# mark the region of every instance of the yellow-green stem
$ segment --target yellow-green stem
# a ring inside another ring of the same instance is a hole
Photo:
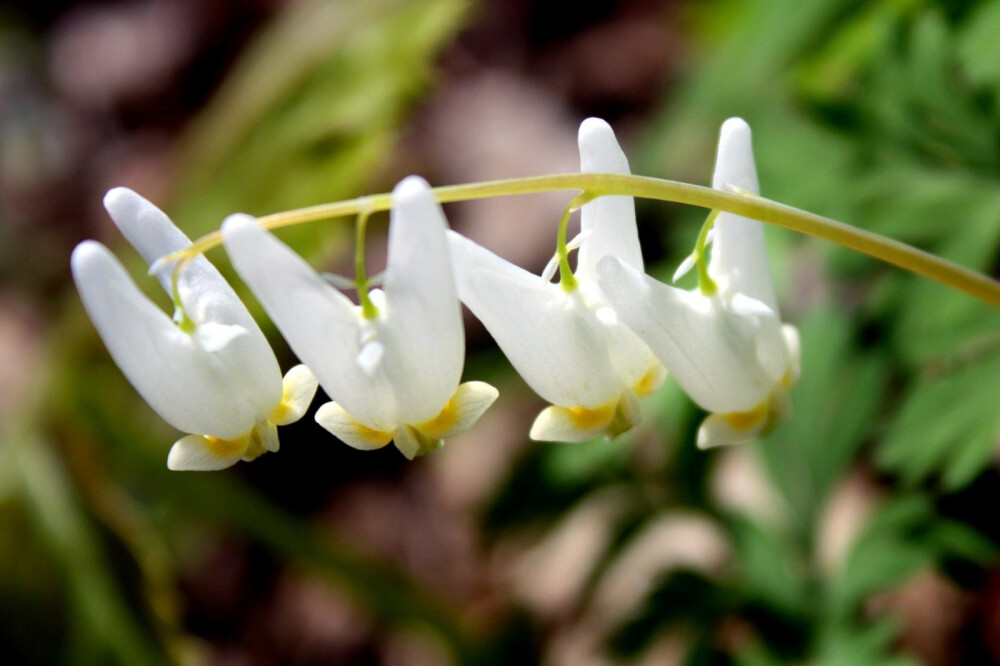
[[[686,204],[741,215],[839,244],[955,288],[1000,308],[1000,283],[980,274],[928,253],[882,236],[763,198],[673,181],[633,175],[590,173],[570,173],[442,187],[434,189],[435,198],[442,203],[492,197],[566,190],[584,192],[591,198],[609,195],[623,195]],[[363,206],[375,211],[391,208],[391,194],[380,194],[356,199],[326,204],[265,216],[259,219],[265,227],[270,229],[359,213]],[[187,255],[202,253],[220,244],[222,235],[216,232],[199,239],[186,251],[166,257],[153,265],[156,270]]]
[[[569,252],[567,241],[568,224],[571,214],[589,200],[586,194],[580,194],[567,205],[560,220],[557,238],[557,254],[559,258],[560,278],[560,286],[565,292],[570,292],[577,288],[578,282],[569,265]]]
[[[370,298],[368,288],[368,280],[366,270],[365,244],[367,223],[372,210],[364,207],[358,214],[355,231],[355,282],[363,317],[370,320],[378,317],[378,309]]]
[[[700,231],[697,239],[695,252],[699,290],[704,296],[711,296],[715,294],[718,288],[716,283],[709,274],[708,267],[708,263],[705,259],[705,252],[708,236],[720,211],[712,210],[702,227]]]
[[[175,308],[174,319],[181,330],[189,334],[194,332],[196,328],[195,322],[189,316],[184,308],[179,289],[179,284],[180,274],[183,267],[188,262],[185,260],[180,260],[174,268],[171,275],[171,295]]]

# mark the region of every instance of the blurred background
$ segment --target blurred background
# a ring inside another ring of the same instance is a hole
[[[0,2],[0,661],[5,664],[383,665],[966,664],[1000,664],[1000,313],[961,294],[810,239],[768,229],[771,258],[784,312],[802,333],[803,375],[792,394],[794,416],[762,442],[700,453],[692,441],[702,415],[672,383],[644,402],[644,426],[617,441],[565,445],[528,442],[529,423],[543,405],[512,372],[480,326],[470,320],[466,376],[498,385],[502,396],[478,427],[427,458],[408,463],[392,448],[366,454],[337,443],[309,419],[283,430],[281,452],[213,474],[169,473],[164,460],[177,434],[148,409],[109,359],[68,280],[68,257],[75,242],[95,237],[115,248],[152,295],[154,284],[100,207],[107,188],[128,185],[164,208],[192,238],[215,229],[231,211],[259,214],[381,191],[411,172],[439,184],[577,170],[576,126],[595,114],[613,123],[637,173],[707,184],[719,124],[735,114],[751,122],[764,196],[901,239],[997,277],[1000,265],[1000,2],[984,0],[634,0],[614,2],[423,0],[156,0],[81,2]],[[447,208],[452,225],[512,260],[538,270],[551,254],[564,195],[473,202]],[[666,278],[692,246],[705,211],[639,201],[641,235],[650,272]],[[332,220],[288,230],[282,236],[320,268],[350,273],[350,225]],[[286,369],[295,361],[251,297],[247,297]],[[383,245],[372,239],[371,261],[382,262]],[[224,252],[209,257],[228,271]]]

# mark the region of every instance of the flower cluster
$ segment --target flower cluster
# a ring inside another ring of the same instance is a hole
[[[171,425],[190,434],[175,442],[167,460],[170,469],[215,470],[279,449],[276,428],[302,418],[319,384],[332,399],[316,411],[316,422],[350,446],[369,451],[393,443],[407,459],[426,454],[474,424],[497,398],[496,388],[479,381],[460,383],[464,361],[464,339],[459,300],[480,319],[529,386],[551,404],[535,420],[530,437],[550,441],[582,441],[598,435],[614,437],[633,428],[640,420],[638,398],[656,391],[670,372],[695,402],[709,412],[698,434],[701,447],[745,441],[769,430],[787,409],[787,391],[798,375],[798,339],[794,328],[781,323],[768,269],[761,223],[724,212],[713,216],[711,260],[704,266],[704,242],[693,257],[705,279],[691,292],[660,283],[645,274],[631,196],[583,197],[580,237],[560,248],[563,260],[570,248],[579,248],[575,272],[562,260],[560,283],[553,282],[554,268],[537,277],[450,230],[429,185],[417,176],[402,181],[392,193],[387,266],[382,289],[369,289],[362,272],[355,281],[361,304],[356,305],[253,218],[235,214],[223,222],[221,236],[232,263],[303,363],[281,377],[276,359],[258,326],[218,271],[201,255],[185,257],[181,263],[156,272],[177,309],[172,319],[143,295],[111,253],[93,240],[79,244],[72,257],[73,273],[85,307],[117,364],[147,402]],[[109,191],[104,204],[118,227],[149,264],[156,266],[192,246],[162,211],[126,188]],[[758,191],[748,126],[733,118],[723,125],[713,187]],[[608,124],[592,117],[580,126],[581,170],[586,173],[629,174],[628,162]]]
[[[712,414],[702,424],[696,441],[701,448],[746,441],[769,431],[787,411],[787,391],[799,375],[799,343],[796,329],[781,322],[768,267],[762,223],[727,213],[719,213],[714,220],[714,242],[708,272],[714,281],[710,287],[687,292],[656,281],[614,255],[600,261],[597,282],[617,314],[650,348],[694,401]],[[713,183],[713,188],[736,187],[758,195],[759,191],[749,128],[741,118],[727,119],[722,128]]]

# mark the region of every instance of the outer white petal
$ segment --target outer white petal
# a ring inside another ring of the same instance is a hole
[[[205,437],[198,435],[188,435],[177,441],[170,450],[167,461],[168,469],[175,471],[214,471],[227,468],[242,460],[242,453],[232,453],[220,454],[212,449],[210,442]]]
[[[579,249],[577,276],[582,281],[593,283],[596,278],[596,267],[602,257],[608,255],[616,257],[638,270],[643,270],[643,263],[636,224],[633,198],[626,196],[605,196],[585,205],[582,210],[581,226],[582,232],[591,234]],[[629,164],[615,137],[613,130],[605,121],[595,118],[589,118],[580,125],[578,138],[582,172],[630,173]]]
[[[788,343],[783,332],[783,326],[775,313],[760,301],[740,293],[735,295],[727,307],[732,311],[736,318],[755,340],[757,360],[773,381],[778,382],[788,373],[790,360]]]
[[[443,410],[434,419],[411,425],[426,437],[434,439],[448,439],[472,427],[494,402],[499,394],[498,390],[489,384],[481,381],[471,381],[460,385]]]
[[[778,310],[768,265],[763,226],[759,221],[721,212],[714,223],[715,237],[709,269],[711,275],[727,293],[741,292],[764,303],[774,312]],[[720,190],[726,185],[734,185],[754,193],[760,193],[752,149],[751,131],[746,122],[739,118],[730,118],[722,125],[712,186]]]
[[[318,385],[317,379],[306,365],[300,364],[290,369],[282,379],[282,400],[279,408],[272,413],[270,420],[280,426],[287,425],[298,421],[304,416],[315,395]]]
[[[320,407],[316,412],[315,419],[318,424],[345,443],[354,448],[361,450],[373,450],[381,448],[388,444],[393,438],[393,431],[384,431],[371,429],[356,419],[341,406],[335,402],[328,402]]]
[[[123,187],[117,187],[108,191],[104,198],[104,205],[110,216],[127,240],[139,253],[149,265],[164,256],[185,249],[191,245],[191,241],[180,229],[176,227],[166,214],[153,204],[130,189]],[[165,271],[159,278],[165,290],[170,291],[170,278],[169,271]]]
[[[367,374],[356,361],[361,348],[361,319],[358,310],[346,297],[331,286],[292,250],[247,216],[230,216],[222,226],[224,243],[235,268],[260,301],[295,353],[314,373],[326,392],[357,420],[376,430],[390,430],[396,427],[395,402],[391,387],[383,372],[377,371],[372,375]]]
[[[394,189],[389,234],[388,261],[384,283],[386,314],[379,327],[387,351],[384,363],[385,371],[397,398],[399,423],[415,423],[435,417],[458,387],[464,362],[464,336],[460,305],[456,293],[446,234],[447,226],[444,216],[427,183],[419,177],[408,177]]]
[[[127,378],[156,412],[178,430],[231,439],[250,433],[258,414],[257,408],[232,386],[228,367],[213,354],[205,352],[192,336],[178,329],[169,317],[142,294],[117,260],[106,248],[94,241],[85,241],[74,250],[71,262],[74,279],[86,309],[110,353]]]
[[[625,386],[633,388],[660,365],[660,363],[647,344],[629,328],[619,320],[612,307],[604,306],[597,311],[598,318],[604,326],[607,348],[612,367]],[[613,317],[601,316],[605,313],[613,314]]]
[[[428,454],[440,448],[443,444],[443,440],[430,438],[424,435],[416,429],[406,425],[403,425],[395,431],[393,442],[397,449],[409,460],[413,460],[415,457]]]
[[[578,409],[552,405],[541,412],[534,421],[529,435],[531,439],[538,441],[567,442],[582,442],[593,438],[604,433],[614,417],[614,405],[608,406],[602,410],[582,412]]]
[[[602,290],[623,321],[645,342],[695,402],[711,412],[739,412],[751,409],[763,401],[773,388],[776,381],[758,360],[758,333],[760,323],[723,307],[720,298],[713,299],[665,285],[610,257],[600,263],[599,279]]]
[[[608,354],[604,326],[580,300],[579,291],[567,295],[558,285],[546,282],[451,231],[449,236],[460,298],[486,327],[515,368],[536,393],[555,405],[595,407],[617,399],[624,386],[612,367]]]
[[[229,378],[230,391],[239,392],[263,414],[275,408],[281,396],[281,372],[273,353],[265,337],[238,296],[214,266],[201,255],[185,266],[178,283],[180,296],[189,317],[198,325],[239,326],[245,331],[228,345],[214,345],[212,349]],[[191,243],[187,236],[171,222],[168,216],[150,202],[127,188],[113,188],[104,198],[105,207],[124,236],[149,264],[166,255],[189,247]],[[170,293],[171,269],[157,276],[165,290]]]
[[[277,452],[281,446],[276,424],[268,420],[259,420],[252,432],[250,443],[247,450],[242,459],[248,461],[255,459],[265,452]]]
[[[782,328],[782,333],[787,346],[789,358],[789,375],[788,380],[792,384],[798,381],[801,373],[801,346],[799,334],[796,328],[789,324],[784,324]]]
[[[743,429],[736,428],[726,420],[725,415],[717,414],[711,414],[702,422],[697,435],[697,445],[701,450],[721,446],[739,444],[749,442],[758,436],[767,422],[763,420],[749,428]]]
[[[169,254],[186,249],[192,244],[189,238],[156,206],[128,188],[118,187],[109,191],[104,198],[104,204],[109,214],[124,236],[149,265]],[[181,275],[180,285],[184,303],[189,315],[196,323],[211,322],[240,325],[248,329],[258,328],[242,302],[215,267],[203,257],[199,256],[187,264]],[[156,274],[166,292],[171,292],[171,270],[167,269]]]

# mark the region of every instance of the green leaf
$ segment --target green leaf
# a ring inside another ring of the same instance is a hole
[[[1000,354],[994,354],[963,364],[956,368],[918,380],[905,396],[898,415],[876,453],[876,459],[883,469],[899,474],[909,483],[914,484],[922,481],[933,474],[940,473],[943,486],[950,490],[961,488],[994,461],[997,444],[1000,439],[1000,414],[997,409],[996,388],[1000,370]]]
[[[183,180],[173,211],[199,232],[218,227],[224,216],[238,210],[257,215],[354,196],[371,181],[371,173],[392,145],[402,117],[431,82],[433,58],[456,32],[468,6],[467,0],[377,0],[361,3],[333,3],[313,0],[292,6],[250,46],[224,85],[189,133],[181,155]]]
[[[807,534],[826,502],[827,495],[848,469],[868,435],[872,421],[879,408],[886,385],[886,363],[872,354],[860,354],[852,344],[852,328],[844,315],[833,312],[816,312],[805,318],[801,325],[802,371],[800,382],[791,390],[792,416],[759,445],[770,476],[783,494],[801,529]]]
[[[810,663],[819,666],[854,666],[858,664],[877,666],[916,666],[918,662],[908,657],[893,654],[893,643],[897,638],[899,631],[897,624],[890,618],[885,618],[859,626],[852,623],[836,623],[831,627],[824,628]]]
[[[733,593],[699,572],[680,570],[666,575],[653,588],[641,607],[614,629],[609,639],[609,650],[620,656],[634,656],[650,645],[660,633],[673,628],[682,627],[693,633],[709,628],[722,620],[734,607],[735,599]]]
[[[786,536],[775,530],[767,529],[753,521],[741,518],[731,518],[730,525],[737,553],[738,578],[744,598],[762,604],[771,611],[790,617],[803,616],[809,610],[809,597],[806,582],[807,570],[799,552]]]
[[[997,56],[997,35],[1000,35],[1000,4],[993,2],[984,2],[974,9],[965,19],[959,33],[959,42],[958,55],[965,73],[973,83],[985,86],[991,86],[994,90],[1000,87],[1000,60]]]
[[[828,592],[832,615],[836,618],[848,618],[859,609],[861,604],[873,594],[900,584],[922,569],[929,567],[934,563],[936,552],[918,540],[918,531],[934,518],[933,508],[927,499],[916,495],[891,499],[871,517],[855,541],[842,569],[835,574],[829,582]]]
[[[142,613],[128,598],[96,527],[83,510],[61,462],[52,449],[52,444],[40,435],[20,427],[3,429],[3,439],[8,448],[8,459],[19,479],[22,495],[34,518],[34,527],[47,550],[46,554],[61,571],[66,587],[69,631],[63,646],[65,663],[82,664],[122,663],[152,666],[173,663],[172,657],[145,624]]]

